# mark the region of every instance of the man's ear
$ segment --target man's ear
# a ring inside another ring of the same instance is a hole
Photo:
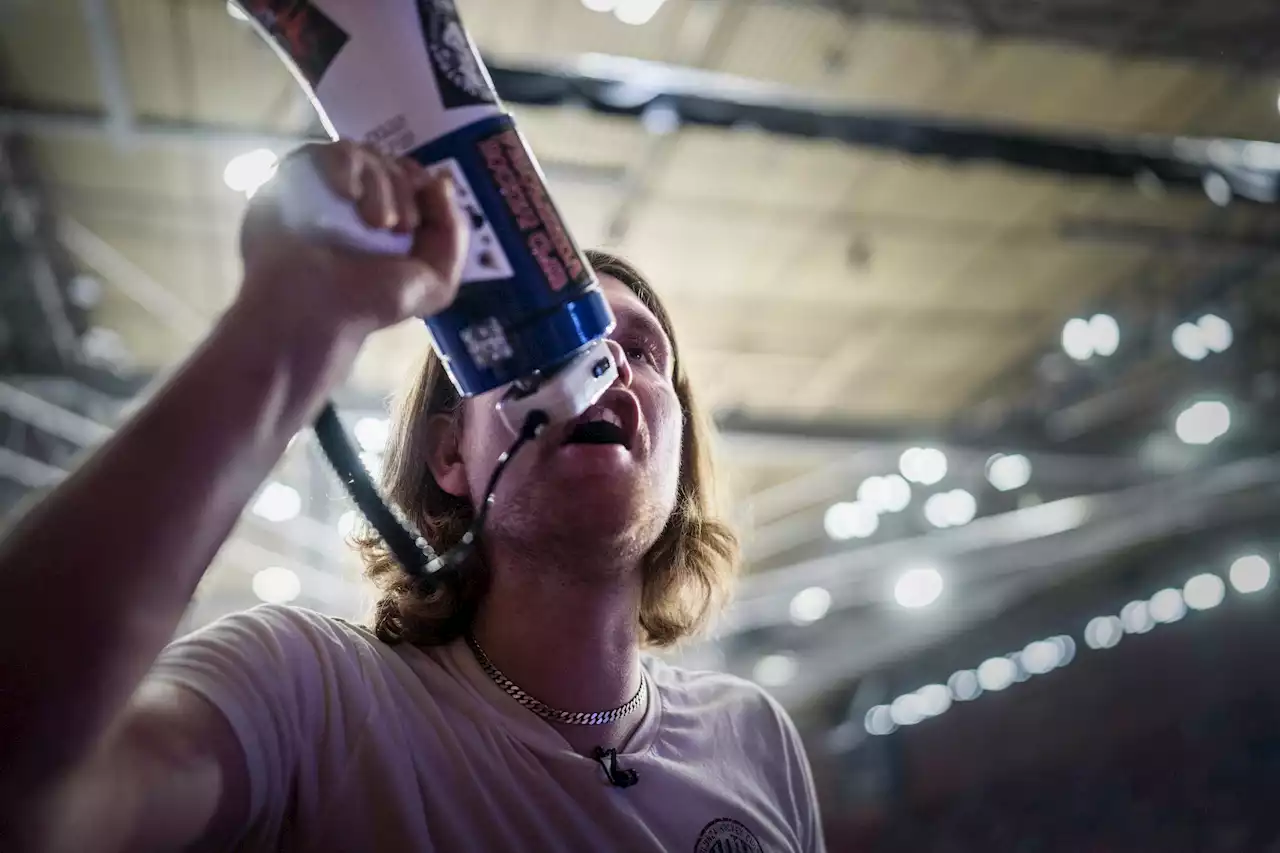
[[[462,430],[460,411],[430,415],[426,427],[427,463],[434,480],[448,494],[465,499],[469,497],[469,487],[461,447]]]

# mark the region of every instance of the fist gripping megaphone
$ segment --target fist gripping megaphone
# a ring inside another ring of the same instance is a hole
[[[570,235],[552,201],[535,158],[498,99],[487,72],[451,0],[237,0],[259,33],[272,45],[310,97],[329,136],[371,143],[391,155],[409,155],[428,168],[451,172],[458,202],[471,225],[470,246],[456,300],[448,309],[426,320],[434,345],[459,393],[466,397],[508,385],[498,407],[506,424],[520,437],[499,463],[490,484],[489,497],[506,461],[544,423],[577,417],[616,379],[617,367],[603,339],[615,322],[590,265]],[[411,236],[369,228],[350,205],[331,192],[317,173],[301,167],[278,195],[286,224],[365,252],[407,254]],[[356,457],[330,405],[316,424],[322,446],[363,512],[407,569],[415,563],[431,572],[462,557],[446,560],[425,551],[425,540],[406,531],[404,519],[382,501]],[[462,545],[471,547],[491,500],[485,501]]]

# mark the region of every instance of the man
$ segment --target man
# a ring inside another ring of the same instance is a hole
[[[724,675],[680,671],[639,655],[641,644],[667,646],[700,627],[721,601],[736,553],[733,537],[711,514],[705,445],[666,316],[639,274],[620,260],[596,255],[604,290],[620,322],[611,343],[620,362],[619,380],[580,421],[549,430],[512,461],[483,534],[480,552],[445,589],[429,593],[391,561],[372,537],[362,541],[371,577],[384,589],[373,631],[296,608],[265,607],[228,617],[165,649],[203,571],[293,434],[306,426],[372,330],[445,308],[456,289],[466,238],[448,182],[360,147],[341,143],[303,151],[370,225],[414,233],[411,258],[373,258],[329,247],[281,229],[269,192],[253,204],[242,232],[245,280],[239,297],[200,347],[141,411],[12,531],[0,547],[0,848],[47,851],[228,850],[822,850],[812,782],[796,732],[780,707],[752,685]],[[460,402],[430,358],[418,381],[400,403],[386,474],[388,490],[437,547],[448,547],[465,526],[496,458],[512,438],[494,414],[492,394]]]

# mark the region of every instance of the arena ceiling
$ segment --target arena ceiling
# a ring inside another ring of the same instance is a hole
[[[890,661],[1097,563],[1105,553],[1162,536],[1186,518],[1213,524],[1212,502],[1256,514],[1269,482],[1166,453],[1137,454],[1140,439],[1167,427],[1168,409],[1197,383],[1164,342],[1178,320],[1204,303],[1262,310],[1275,269],[1275,153],[1263,145],[1236,171],[1220,162],[1238,143],[1277,138],[1276,11],[1266,3],[1074,2],[1042,5],[978,0],[779,2],[668,0],[646,25],[628,26],[575,0],[459,0],[462,13],[537,154],[579,242],[616,249],[646,269],[669,304],[698,390],[722,423],[734,512],[745,529],[751,577],[725,632],[752,637],[751,651],[779,642],[794,592],[815,585],[832,590],[832,615],[813,628],[829,656],[803,696]],[[311,107],[270,50],[218,0],[10,0],[0,6],[0,113],[8,220],[2,409],[12,421],[2,462],[11,494],[52,483],[78,447],[99,441],[145,379],[174,365],[231,299],[237,283],[236,228],[246,200],[222,181],[228,160],[256,146],[279,152],[319,132]],[[276,523],[250,513],[205,585],[192,623],[254,602],[249,580],[262,565],[292,566],[303,579],[302,604],[354,615],[358,572],[334,525],[347,508],[312,444],[299,441],[276,474],[306,498],[299,517]],[[851,498],[862,478],[895,470],[902,449],[926,441],[949,451],[948,488],[971,488],[985,517],[968,526],[934,532],[919,513],[926,490],[867,543],[830,542],[822,525],[830,501]],[[929,625],[878,622],[888,574],[912,559],[969,554],[968,600]],[[373,413],[427,339],[413,322],[371,341],[342,399],[353,418]],[[1115,360],[1084,372],[1059,352],[1064,321],[1104,311],[1120,318],[1124,345]],[[997,494],[985,485],[984,466],[993,452],[1027,452],[1034,465],[1033,493]],[[1212,175],[1235,191],[1233,204],[1214,204],[1201,186]],[[1175,495],[1181,513],[1151,517],[1152,494]],[[1221,370],[1215,383],[1250,383],[1263,374]]]

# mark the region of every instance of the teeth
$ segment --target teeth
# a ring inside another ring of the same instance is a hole
[[[589,412],[585,421],[586,423],[602,421],[610,423],[620,428],[623,426],[620,417],[614,412],[606,408],[596,408]]]

